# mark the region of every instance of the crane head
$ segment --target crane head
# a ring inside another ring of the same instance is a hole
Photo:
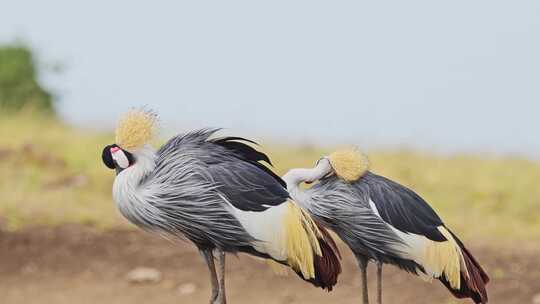
[[[105,165],[111,169],[115,169],[119,174],[123,170],[129,167],[135,163],[135,159],[133,154],[121,148],[117,144],[113,144],[105,147],[102,152],[102,160]]]
[[[134,164],[136,160],[133,154],[146,145],[152,140],[156,132],[157,114],[150,110],[143,108],[137,108],[129,111],[120,118],[115,132],[116,138],[116,143],[107,146],[103,149],[102,156],[103,163],[110,169],[116,169],[117,173],[125,169]]]

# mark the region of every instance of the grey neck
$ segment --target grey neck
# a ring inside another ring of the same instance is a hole
[[[306,182],[310,183],[318,180],[333,172],[331,165],[328,159],[322,158],[318,162],[316,167],[310,169],[304,168],[298,168],[289,170],[282,178],[287,183],[287,189],[294,200],[299,203],[305,207],[308,207],[310,200],[309,196],[300,186],[301,183]]]

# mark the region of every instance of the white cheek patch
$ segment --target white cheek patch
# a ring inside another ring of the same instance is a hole
[[[120,150],[111,154],[116,163],[120,168],[125,169],[129,167],[129,162],[126,155],[125,155],[123,151]]]

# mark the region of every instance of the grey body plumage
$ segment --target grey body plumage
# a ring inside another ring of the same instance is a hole
[[[154,114],[137,110],[121,122],[117,130],[117,140],[129,147],[129,151],[118,144],[106,146],[101,156],[105,165],[117,172],[113,187],[113,197],[121,213],[134,224],[145,230],[157,233],[169,239],[188,239],[198,247],[209,268],[213,292],[211,303],[222,304],[226,303],[224,277],[225,253],[244,252],[258,257],[267,258],[291,267],[300,277],[318,287],[331,290],[341,270],[336,247],[329,235],[291,200],[283,181],[260,161],[270,162],[267,156],[245,143],[254,143],[239,137],[210,138],[219,129],[202,129],[173,137],[157,151],[147,144],[151,128],[155,118]],[[214,263],[214,252],[218,252],[218,272]]]
[[[156,168],[142,180],[139,187],[147,188],[152,195],[147,200],[161,211],[154,219],[159,219],[155,224],[170,234],[177,236],[183,235],[201,248],[210,248],[215,247],[230,252],[241,251],[242,248],[249,248],[254,240],[242,227],[237,219],[233,217],[226,201],[228,186],[217,183],[209,165],[220,166],[225,170],[237,158],[226,149],[206,141],[216,130],[203,130],[177,136],[170,140],[157,151]],[[235,175],[241,172],[230,172]]]
[[[357,259],[362,275],[363,303],[368,303],[367,276],[366,268],[369,260],[375,261],[377,266],[378,303],[382,303],[382,264],[392,264],[406,271],[417,275],[427,280],[438,279],[458,298],[469,297],[477,303],[487,303],[487,295],[485,285],[490,279],[475,259],[456,236],[450,231],[431,207],[418,195],[412,190],[393,181],[368,171],[366,166],[360,165],[364,158],[357,155],[355,151],[343,151],[320,159],[314,169],[293,169],[283,176],[292,197],[315,218],[332,230],[348,245]],[[309,189],[300,188],[299,183],[319,181]]]
[[[334,175],[324,178],[310,188],[305,190],[299,191],[295,189],[290,189],[291,196],[313,216],[338,234],[343,241],[358,255],[362,255],[372,260],[383,263],[391,263],[409,272],[415,273],[423,268],[413,261],[401,258],[402,254],[396,244],[406,245],[400,237],[374,212],[370,203],[370,197],[376,189],[373,185],[386,182],[374,173],[367,173],[363,178],[363,182],[350,184]]]
[[[136,186],[135,192],[138,196],[133,195],[128,199],[119,199],[119,208],[124,216],[143,229],[167,234],[174,237],[184,237],[192,241],[200,248],[217,248],[230,252],[235,252],[249,249],[253,240],[231,213],[228,204],[223,198],[225,194],[218,189],[220,185],[216,184],[207,164],[226,165],[236,158],[228,150],[219,146],[206,142],[209,136],[217,130],[200,130],[172,138],[156,152],[154,169],[145,173]]]

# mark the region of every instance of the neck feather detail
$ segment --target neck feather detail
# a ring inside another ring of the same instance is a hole
[[[302,168],[292,169],[285,174],[283,178],[287,185],[287,189],[293,199],[303,207],[309,210],[312,200],[308,194],[299,185],[304,182],[313,182],[317,181],[325,176],[330,173],[331,173],[332,169],[328,160],[324,158],[320,160],[315,168],[308,169]]]
[[[155,169],[156,152],[151,146],[146,145],[133,153],[136,163],[120,172],[115,179],[113,186],[113,197],[120,212],[129,220],[135,224],[144,228],[150,228],[147,222],[147,215],[150,213],[154,214],[159,213],[158,209],[147,203],[142,185],[144,178]]]

